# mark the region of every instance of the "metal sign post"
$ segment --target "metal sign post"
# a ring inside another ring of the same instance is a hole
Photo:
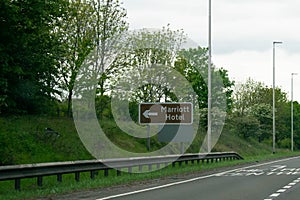
[[[150,151],[150,125],[147,125],[147,150]]]

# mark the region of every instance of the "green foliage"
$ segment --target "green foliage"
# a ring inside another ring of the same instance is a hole
[[[191,84],[197,96],[194,102],[198,102],[201,114],[201,126],[207,127],[207,115],[208,89],[207,85],[208,69],[208,58],[207,54],[209,49],[205,48],[197,47],[197,48],[185,50],[185,49],[181,50],[175,62],[175,69],[183,75]],[[226,107],[228,112],[230,112],[232,107],[232,100],[231,96],[233,91],[232,89],[234,82],[230,80],[228,75],[228,71],[222,68],[218,69],[213,66],[212,69],[212,97],[213,102],[212,103],[216,108],[219,107],[219,97],[224,95],[226,99]]]
[[[257,137],[259,130],[260,126],[259,122],[255,117],[249,116],[244,116],[236,118],[235,117],[233,124],[235,128],[234,132],[246,139],[250,138],[251,137]]]
[[[253,125],[253,128],[248,135],[253,138],[258,140],[260,142],[271,144],[272,138],[272,129],[273,115],[272,111],[273,97],[273,89],[251,79],[249,79],[243,84],[237,85],[233,96],[234,106],[233,110],[234,112],[232,116],[234,123],[237,127],[234,131],[236,134],[240,134],[241,130],[249,128]],[[290,131],[291,124],[290,103],[287,99],[287,94],[279,88],[275,88],[275,114],[276,142],[279,147],[286,148],[290,145]],[[295,137],[298,138],[298,132],[299,124],[297,120],[299,117],[299,107],[298,103],[294,103],[295,107],[295,112],[294,121],[295,127]],[[298,149],[300,140],[296,139],[295,141],[295,145]],[[248,119],[249,124],[245,125]],[[258,130],[257,127],[257,121],[258,123]]]
[[[53,86],[56,84],[55,79],[55,70],[54,66],[57,61],[55,56],[56,54],[55,50],[59,44],[52,32],[55,26],[55,20],[59,17],[61,17],[64,12],[62,8],[66,4],[64,0],[56,1],[52,0],[48,1],[39,0],[35,1],[26,0],[20,1],[3,0],[1,4],[0,20],[1,26],[0,39],[0,85],[1,89],[0,98],[0,109],[3,112],[16,112],[35,113],[37,109],[31,110],[32,106],[29,101],[33,99],[37,100],[46,98],[50,100],[57,92]],[[28,91],[23,92],[24,85],[29,85]],[[26,100],[22,103],[20,99]]]
[[[113,119],[113,117],[111,109],[111,99],[110,97],[105,95],[106,96],[97,96],[96,99],[96,105],[95,107],[97,114],[98,119],[102,120],[105,119]]]
[[[173,65],[176,55],[182,42],[184,41],[185,37],[182,30],[172,31],[169,26],[163,27],[162,30],[150,30],[144,29],[130,33],[128,36],[129,43],[122,53],[117,58],[113,63],[111,68],[115,69],[114,74],[110,74],[109,77],[111,85],[111,90],[118,94],[119,98],[135,102],[149,102],[172,101],[176,101],[170,87],[166,77],[170,76],[170,69]],[[160,73],[157,73],[156,68],[159,66],[163,66],[165,70],[160,70]],[[154,79],[157,84],[149,82]],[[134,89],[133,89],[132,85],[139,87]],[[124,88],[119,89],[120,85]]]

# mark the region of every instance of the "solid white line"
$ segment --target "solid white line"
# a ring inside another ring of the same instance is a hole
[[[229,173],[240,170],[245,169],[267,165],[279,162],[286,161],[294,159],[300,158],[300,156],[296,157],[288,158],[285,159],[267,162],[267,163],[258,164],[246,167],[243,167],[218,173],[205,176],[198,177],[181,181],[163,185],[139,190],[134,191],[120,194],[109,196],[97,199],[95,200],[106,200],[119,197],[127,196],[131,195],[145,192],[155,190],[169,187],[177,185],[191,182],[199,180],[213,177],[217,176],[221,176],[227,173]]]
[[[163,185],[150,188],[134,191],[126,193],[115,195],[110,196],[98,199],[95,200],[105,200],[119,197],[126,196],[134,194],[136,194],[149,191],[160,189],[177,185],[185,183],[192,182],[198,180],[213,177],[217,174],[211,174],[211,175],[200,177],[195,178],[186,180]]]

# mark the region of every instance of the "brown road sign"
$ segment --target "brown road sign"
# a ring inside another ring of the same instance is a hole
[[[139,123],[142,124],[192,124],[193,120],[193,108],[192,103],[186,102],[182,102],[178,103],[143,103],[139,104]]]

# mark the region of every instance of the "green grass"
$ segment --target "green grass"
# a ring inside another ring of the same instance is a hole
[[[21,164],[32,163],[49,162],[84,159],[92,159],[91,155],[86,150],[82,144],[78,136],[72,119],[66,118],[54,118],[38,116],[23,116],[21,117],[12,117],[0,118],[0,164],[4,165],[13,164]],[[45,134],[43,130],[47,127],[52,128],[60,134],[60,136],[50,135]]]
[[[10,117],[0,117],[0,165],[22,164],[31,163],[51,162],[75,160],[84,160],[93,158],[85,148],[80,140],[75,128],[74,123],[72,119],[63,117],[59,118],[40,116],[27,116],[17,117],[12,116]],[[266,154],[272,151],[271,146],[258,142],[253,139],[246,140],[230,133],[232,132],[225,126],[220,138],[212,151],[235,151],[244,156],[252,156]],[[123,132],[117,126],[113,121],[109,120],[100,123],[107,136],[114,144],[122,149],[138,153],[142,152],[146,152],[146,139],[135,138]],[[200,131],[186,153],[198,153],[205,135],[205,131]],[[156,150],[162,148],[165,144],[159,143],[156,137],[151,137],[151,149]],[[44,130],[47,126],[61,134],[58,138],[54,135],[45,135]]]

